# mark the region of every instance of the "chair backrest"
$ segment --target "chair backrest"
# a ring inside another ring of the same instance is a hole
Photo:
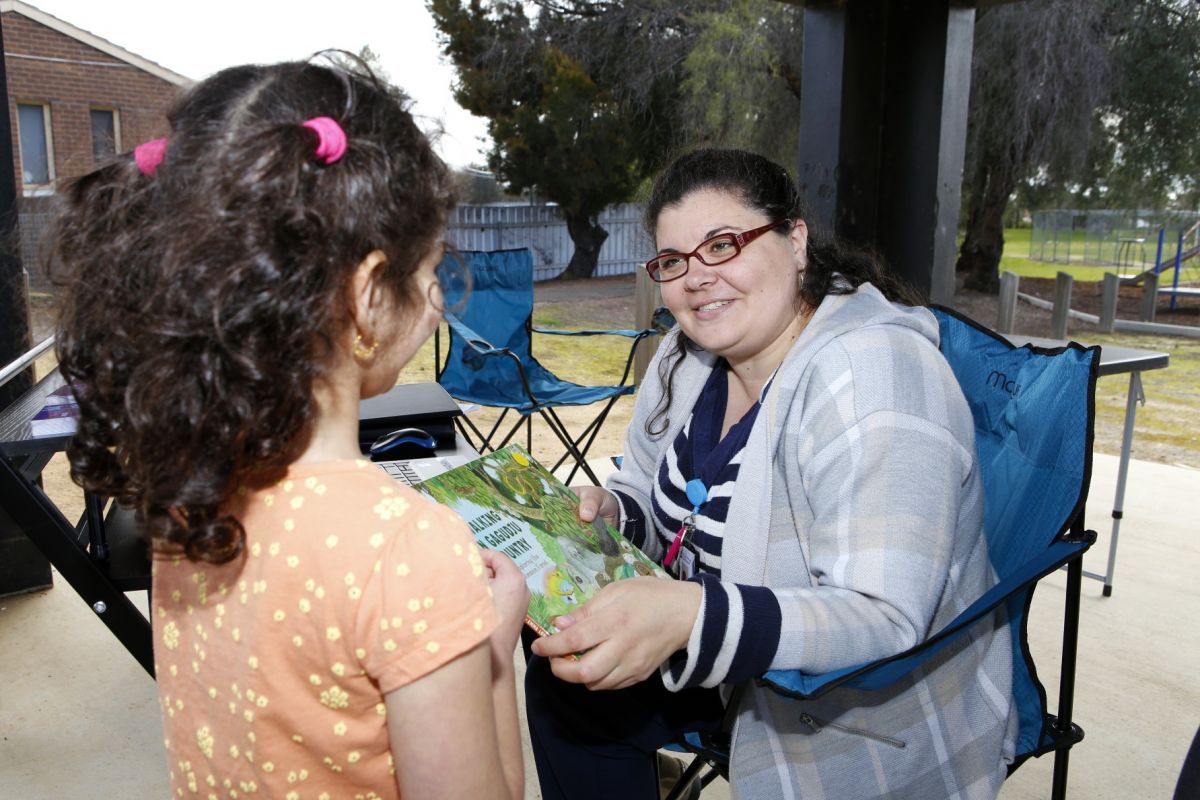
[[[1037,677],[1026,643],[1027,613],[1036,581],[1087,549],[1091,538],[1065,536],[1075,524],[1079,526],[1090,479],[1095,384],[1099,347],[1085,348],[1073,343],[1057,350],[1013,346],[1006,339],[947,309],[933,307],[941,331],[940,347],[964,393],[973,417],[978,461],[985,497],[984,526],[998,583],[964,610],[950,624],[910,650],[885,659],[813,676],[796,670],[769,671],[762,680],[783,694],[800,698],[815,698],[842,684],[864,689],[881,689],[905,676],[1003,604],[1007,611],[1014,655],[1013,685],[1021,722],[1016,754],[1021,757],[1050,749],[1053,743],[1048,724],[1045,692]]]
[[[533,310],[533,258],[528,248],[491,251],[460,251],[459,255],[465,262],[470,274],[470,290],[458,288],[462,282],[446,287],[446,309],[491,346],[510,349],[525,365],[536,364],[531,353],[529,326]],[[519,383],[514,364],[507,358],[483,358],[466,345],[453,327],[450,331],[448,352],[438,380],[454,397],[465,398],[494,396],[499,388]],[[448,253],[440,269],[454,270],[458,267],[450,262],[455,257]]]
[[[946,309],[934,308],[941,334],[940,348],[950,365],[969,404],[975,424],[977,456],[985,495],[985,528],[992,562],[1002,584],[1069,530],[1073,524],[1079,524],[1090,481],[1094,412],[1094,388],[1100,348],[1086,348],[1074,343],[1057,350],[1013,346],[1004,338]],[[1020,715],[1019,755],[1041,749],[1045,740],[1046,699],[1026,645],[1027,612],[1036,583],[1032,583],[1006,600],[1014,651],[1014,690]]]

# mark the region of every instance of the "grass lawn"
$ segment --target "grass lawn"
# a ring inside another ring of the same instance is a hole
[[[1105,273],[1111,272],[1127,276],[1135,275],[1140,270],[1140,266],[1127,266],[1120,268],[1114,265],[1099,265],[1074,262],[1068,263],[1052,263],[1030,259],[1030,251],[1032,228],[1019,228],[1004,230],[1005,244],[1000,266],[1001,271],[1012,271],[1021,277],[1036,278],[1055,278],[1058,272],[1068,272],[1076,283],[1085,282],[1100,283]],[[1185,281],[1194,281],[1200,279],[1200,267],[1193,262],[1191,266],[1185,265],[1181,278]],[[1175,242],[1168,242],[1164,250],[1164,261],[1174,258]],[[1147,242],[1150,262],[1154,257],[1154,242]],[[1077,232],[1073,238],[1076,245],[1082,245],[1082,232]],[[1080,252],[1076,246],[1075,252]]]

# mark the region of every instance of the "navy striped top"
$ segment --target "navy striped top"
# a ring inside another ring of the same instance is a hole
[[[730,499],[735,489],[745,446],[761,403],[757,403],[721,438],[721,432],[728,400],[728,372],[723,363],[713,370],[689,418],[660,463],[651,496],[653,532],[665,552],[693,508],[686,495],[685,486],[690,479],[699,478],[708,489],[708,499],[694,515],[695,532],[689,540],[697,553],[696,574],[690,580],[700,583],[704,591],[698,658],[694,664],[686,664],[686,650],[674,654],[669,665],[673,679],[689,686],[719,682],[738,682],[766,672],[775,654],[780,634],[781,614],[778,602],[770,588],[721,582],[721,555]],[[643,546],[651,532],[644,520],[626,515],[624,534],[636,545]],[[626,512],[638,508],[632,498],[615,493]]]

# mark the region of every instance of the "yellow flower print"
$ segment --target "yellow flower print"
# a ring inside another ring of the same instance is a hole
[[[302,507],[304,500],[303,496],[297,496],[292,498],[290,502],[292,509],[299,509]]]
[[[389,652],[393,652],[397,649],[397,645],[395,641],[389,638],[390,639],[385,640],[383,644],[385,651]]]
[[[163,641],[168,650],[173,650],[178,647],[180,638],[180,633],[176,624],[174,621],[170,621],[164,626],[162,634]]]
[[[432,654],[437,653],[441,646],[436,642],[430,641],[426,646],[427,651]]]
[[[358,751],[353,751],[348,754],[347,758],[350,764],[356,763],[360,760],[361,756]]]
[[[300,598],[298,601],[298,607],[302,613],[308,613],[311,609],[311,602],[306,598]]]
[[[379,532],[376,532],[369,538],[368,542],[371,547],[377,549],[383,545],[385,538],[383,534]]]
[[[348,589],[348,595],[349,599],[354,600],[360,599],[362,593],[360,587],[355,586]]]
[[[434,604],[434,597],[426,596],[422,602],[423,608],[427,609],[431,608]]]
[[[337,536],[332,534],[326,537],[325,543],[328,549],[332,549],[337,546],[339,540]]]
[[[414,634],[422,634],[428,629],[428,625],[425,620],[421,620],[414,624],[413,629]]]
[[[410,572],[409,566],[405,563],[399,563],[396,568],[396,572],[397,576],[402,577],[406,577]]]
[[[428,529],[430,526],[429,520],[423,518],[418,521],[416,526],[418,529],[423,531]]]
[[[340,721],[333,726],[333,731],[336,735],[340,737],[345,735],[347,730],[347,726],[345,722]]]
[[[306,488],[310,489],[314,488],[317,484],[317,478],[313,477],[310,477],[305,480],[304,484]]]
[[[321,677],[314,673],[315,674],[310,674],[309,679],[310,684],[317,686],[321,685],[322,681]]]
[[[409,508],[408,502],[402,497],[389,497],[382,500],[374,506],[372,510],[383,520],[389,520],[394,517],[398,518],[404,514]]]
[[[294,487],[294,482],[291,480],[287,480],[281,485],[285,492],[291,492]]]
[[[376,713],[381,716],[386,716],[386,705],[383,703],[378,703],[375,707]]]
[[[340,709],[348,707],[349,703],[349,693],[336,686],[332,686],[320,694],[320,702],[324,705],[332,709]]]
[[[341,637],[341,633],[339,627],[332,626],[327,628],[326,633],[327,640],[331,642],[337,642]]]
[[[280,551],[280,546],[278,542],[272,542],[269,547],[268,551],[271,556],[277,556]]]
[[[284,621],[286,617],[286,613],[281,609],[277,609],[273,614],[273,620],[276,622],[280,622]]]
[[[262,499],[265,505],[269,507],[273,505],[275,499],[273,494],[265,494]]]
[[[391,620],[391,625],[395,628],[400,628],[403,624],[402,618],[398,617],[393,617]]]
[[[257,669],[259,665],[259,661],[256,656],[252,655],[248,657],[247,663],[251,669]]]
[[[273,772],[275,768],[274,763],[269,761],[264,763],[262,766],[263,771],[269,773]]]
[[[240,755],[240,750],[236,744],[231,744],[228,751],[231,758],[237,759]]]
[[[455,555],[460,556],[464,555],[464,549],[459,543],[455,543],[452,548]]]
[[[292,639],[293,646],[300,647],[303,645],[303,638],[299,635],[295,635]]]
[[[286,531],[290,532],[295,529],[295,523],[293,519],[289,518],[283,522],[283,526]]]
[[[311,578],[306,580],[304,586],[307,591],[311,592],[315,587],[315,580]]]
[[[414,612],[418,612],[421,608],[421,603],[420,599],[416,598],[412,598],[408,603],[408,610]]]
[[[481,631],[483,626],[483,622],[481,618],[476,618],[473,623],[473,627],[475,631]]]
[[[344,665],[340,662],[335,662],[331,667],[331,672],[340,677],[344,676],[346,670]]]
[[[287,557],[286,562],[288,567],[293,568],[297,567],[299,563],[299,559],[296,555],[291,555]]]
[[[319,484],[313,489],[314,493],[320,496],[324,495],[327,489],[327,487],[323,484]]]
[[[254,557],[260,557],[262,549],[261,544],[262,543],[256,542],[250,548],[251,555]]]
[[[355,577],[353,573],[347,573],[344,579],[344,583],[348,586],[354,585],[356,581]]]
[[[196,730],[196,738],[199,748],[206,758],[212,758],[213,752],[214,739],[208,726],[204,726]]]

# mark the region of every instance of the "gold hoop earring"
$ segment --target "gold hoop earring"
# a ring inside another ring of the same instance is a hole
[[[363,360],[369,360],[374,357],[379,345],[378,341],[373,342],[370,346],[365,345],[362,335],[358,334],[355,339],[352,348],[353,353],[356,358]]]

